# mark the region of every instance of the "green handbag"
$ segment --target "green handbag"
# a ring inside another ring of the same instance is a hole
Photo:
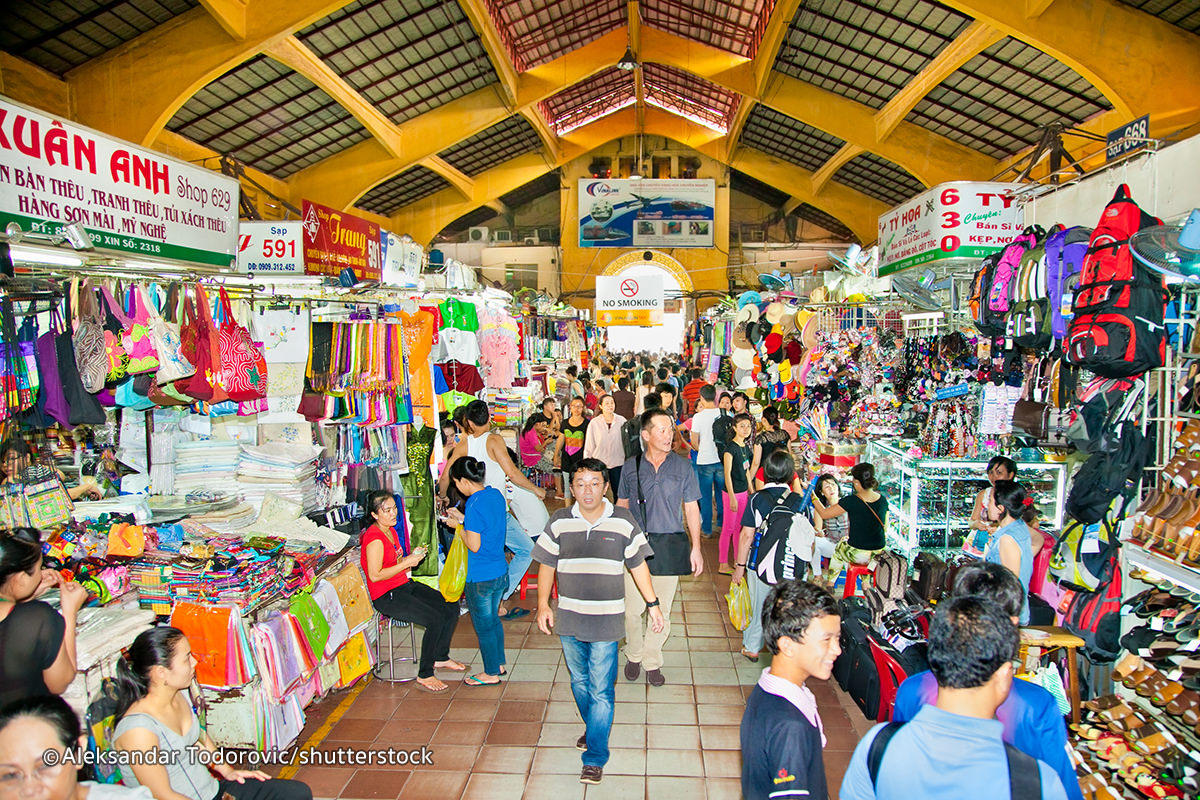
[[[330,631],[329,624],[323,613],[309,591],[304,591],[293,597],[290,604],[289,611],[298,621],[312,650],[315,660],[319,662],[323,655]]]

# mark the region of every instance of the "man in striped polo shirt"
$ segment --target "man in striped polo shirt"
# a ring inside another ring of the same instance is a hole
[[[613,721],[618,642],[624,634],[625,608],[624,573],[627,567],[647,606],[653,631],[662,632],[664,620],[645,559],[653,555],[646,538],[628,509],[615,507],[606,498],[608,469],[596,458],[581,459],[570,478],[575,504],[552,515],[531,556],[539,563],[537,623],[544,634],[558,633],[571,677],[572,692],[587,729],[575,744],[583,752],[580,782],[598,784],[609,756],[609,737]],[[559,575],[557,620],[549,602],[556,571]]]

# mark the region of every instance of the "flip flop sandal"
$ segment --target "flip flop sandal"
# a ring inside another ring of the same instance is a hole
[[[503,682],[501,681],[488,682],[479,679],[478,675],[471,675],[463,679],[463,683],[470,686],[494,686]]]
[[[1149,654],[1148,658],[1152,660],[1162,660],[1174,654],[1185,645],[1173,637],[1168,639],[1157,639],[1148,649]]]
[[[1158,672],[1155,667],[1147,663],[1143,663],[1139,668],[1121,679],[1121,683],[1128,688],[1134,689],[1147,680],[1151,679]]]
[[[1194,605],[1191,609],[1179,614],[1165,624],[1163,629],[1165,633],[1172,635],[1182,630],[1190,628],[1200,622],[1200,608]]]
[[[1092,741],[1096,740],[1103,734],[1103,730],[1087,723],[1071,724],[1069,727],[1078,734],[1081,739],[1088,741]]]
[[[1094,751],[1101,759],[1107,762],[1125,755],[1130,752],[1128,744],[1122,736],[1114,734],[1103,734],[1099,739],[1088,743],[1088,747]]]
[[[1123,734],[1141,727],[1150,723],[1152,721],[1147,716],[1140,711],[1137,711],[1127,716],[1114,721],[1107,726],[1112,732]]]
[[[1158,800],[1164,800],[1167,798],[1182,798],[1184,795],[1179,789],[1159,782],[1155,779],[1151,778],[1151,782],[1147,783],[1140,779],[1133,784],[1134,788],[1146,797]]]
[[[1086,701],[1081,705],[1086,709],[1097,712],[1120,705],[1124,704],[1125,700],[1114,694],[1091,700]]]
[[[1192,726],[1200,721],[1200,693],[1186,689],[1181,692],[1166,705],[1166,711],[1170,714],[1180,717],[1185,724]]]
[[[1138,695],[1148,698],[1158,695],[1160,691],[1167,687],[1171,682],[1167,677],[1157,670],[1152,673],[1134,687]]]
[[[1135,713],[1135,709],[1123,702],[1119,704],[1098,712],[1097,716],[1102,720],[1108,723],[1123,719]]]

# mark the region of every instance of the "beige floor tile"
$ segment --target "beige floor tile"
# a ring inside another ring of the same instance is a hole
[[[517,746],[485,745],[481,750],[473,770],[485,773],[508,773],[526,775],[530,768],[535,751],[534,747]]]
[[[647,797],[654,798],[685,798],[689,800],[702,800],[706,799],[705,782],[702,777],[672,777],[651,776],[647,778]]]
[[[689,650],[670,650],[664,649],[663,654],[663,661],[664,667],[682,666],[687,667],[691,667],[691,655]]]
[[[578,775],[581,765],[577,765],[572,774],[532,774],[526,782],[524,800],[582,800],[585,795],[585,785],[578,781]]]
[[[700,731],[701,742],[704,750],[735,750],[740,752],[740,728],[736,726],[701,726]]]
[[[637,682],[632,682],[626,681],[622,676],[619,677],[615,687],[615,698],[616,702],[643,702],[646,698],[647,686],[643,676]]]
[[[622,798],[626,800],[634,800],[645,797],[645,780],[644,776],[611,775],[606,767],[602,783],[597,785],[590,785],[586,787],[585,797],[594,800],[612,800],[612,798]]]
[[[688,777],[704,775],[703,759],[700,752],[691,750],[669,749],[651,749],[646,752],[647,775],[664,776],[679,776]]]
[[[581,754],[573,745],[573,739],[570,747],[551,747],[539,746],[535,753],[530,773],[536,775],[545,774],[573,774],[578,775],[582,767]]]
[[[649,703],[681,703],[694,704],[695,699],[692,685],[670,683],[661,687],[649,687],[646,698]],[[664,663],[664,675],[667,667]]]
[[[574,702],[551,702],[548,707],[547,713],[545,717],[545,722],[556,723],[575,723],[581,720],[577,707]]]
[[[695,690],[696,699],[699,704],[744,705],[745,699],[739,687],[723,686],[712,686],[696,685]]]
[[[694,726],[657,724],[651,723],[645,727],[647,747],[654,749],[680,749],[697,751],[701,748],[700,729]]]
[[[692,668],[733,668],[735,665],[733,654],[726,652],[692,652],[690,656]]]
[[[644,748],[610,749],[610,760],[604,768],[605,775],[631,775],[644,776],[648,769],[647,753]]]
[[[740,752],[736,750],[708,750],[703,752],[703,757],[705,769],[705,773],[708,778],[740,778],[741,772],[741,759]]]
[[[696,685],[713,685],[736,686],[742,684],[738,672],[732,668],[714,668],[692,667],[692,682]]]
[[[642,748],[646,747],[647,726],[643,724],[614,724],[610,733],[610,748]]]
[[[563,657],[561,650],[556,651],[547,649],[523,649],[516,657],[516,663],[529,664],[552,664],[557,665],[562,661]]]
[[[745,705],[712,705],[702,704],[697,706],[698,721],[702,725],[739,725],[745,710]]]
[[[517,681],[532,682],[536,681],[553,682],[558,667],[554,664],[521,663],[513,665],[509,670],[508,681]]]
[[[579,736],[584,733],[584,726],[582,722],[548,722],[541,725],[541,735],[538,740],[538,747],[572,747]]]
[[[707,800],[741,800],[742,796],[740,778],[718,778],[706,777]]]
[[[574,696],[569,684],[553,684],[549,696],[550,702],[559,701],[574,701]]]
[[[646,703],[635,703],[615,702],[614,722],[625,724],[644,724],[646,721]]]
[[[664,725],[697,725],[697,720],[695,704],[669,703],[662,704],[649,704],[646,713],[646,718],[649,723]]]
[[[524,796],[525,786],[527,778],[525,774],[494,774],[474,772],[469,779],[462,800],[519,800]]]

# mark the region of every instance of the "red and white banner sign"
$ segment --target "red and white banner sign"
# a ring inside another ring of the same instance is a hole
[[[381,275],[381,240],[380,227],[375,223],[352,214],[304,200],[302,209],[304,257],[305,271],[309,274],[338,276],[345,268],[353,269],[359,280],[378,281]]]

